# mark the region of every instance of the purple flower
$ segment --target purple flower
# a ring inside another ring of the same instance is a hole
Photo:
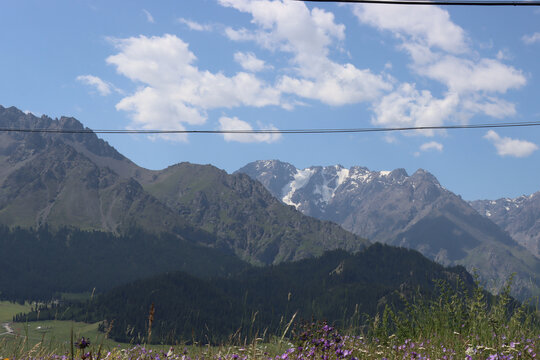
[[[84,349],[90,345],[90,340],[83,337],[82,336],[81,340],[77,341],[75,344],[76,347],[82,350],[83,349]]]

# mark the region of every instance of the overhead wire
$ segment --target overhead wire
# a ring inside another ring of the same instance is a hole
[[[378,4],[401,5],[423,5],[464,6],[540,6],[540,1],[533,0],[529,1],[525,0],[509,1],[485,1],[481,0],[459,1],[448,1],[436,0],[432,1],[426,0],[357,0],[296,0],[294,1],[309,2],[317,2],[340,3],[359,3]]]
[[[143,134],[148,135],[171,134],[320,134],[359,133],[382,132],[445,130],[468,129],[503,128],[520,127],[529,127],[540,126],[540,121],[533,121],[531,122],[518,122],[496,123],[474,124],[423,126],[393,127],[350,128],[302,129],[263,129],[241,130],[228,129],[212,130],[178,130],[172,129],[168,130],[162,129],[89,129],[43,128],[0,128],[0,132],[39,133],[64,134]]]

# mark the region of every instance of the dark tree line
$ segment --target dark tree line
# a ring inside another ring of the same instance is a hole
[[[122,235],[96,231],[87,231],[70,228],[51,231],[46,227],[35,229],[10,228],[0,225],[0,299],[22,302],[26,300],[47,301],[58,296],[59,293],[103,292],[121,284],[169,271],[183,271],[204,278],[235,273],[249,266],[230,254],[185,241],[179,236],[170,234],[152,235],[133,227]]]
[[[342,251],[329,252],[319,258],[261,268],[252,268],[232,277],[202,279],[180,272],[159,275],[118,287],[100,296],[96,300],[77,305],[71,304],[62,308],[50,307],[49,311],[42,309],[39,317],[57,318],[61,313],[63,318],[89,322],[104,321],[101,327],[104,331],[112,323],[110,334],[115,340],[127,342],[145,340],[148,333],[148,316],[150,308],[154,303],[155,316],[152,326],[152,341],[169,343],[194,341],[218,343],[228,341],[230,336],[236,333],[242,336],[260,336],[264,334],[280,334],[296,312],[296,320],[327,320],[342,326],[359,326],[366,314],[371,315],[383,311],[386,306],[397,308],[403,305],[402,297],[410,299],[416,296],[429,297],[436,296],[436,280],[442,280],[456,287],[458,282],[469,288],[475,287],[472,279],[463,267],[445,268],[431,261],[414,251],[377,244],[355,255]],[[38,316],[35,312],[20,320],[33,320]]]

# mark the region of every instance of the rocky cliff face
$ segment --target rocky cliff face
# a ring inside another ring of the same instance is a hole
[[[291,165],[274,160],[253,162],[238,170],[259,181],[281,201],[294,207],[305,214],[341,224],[345,229],[370,240],[415,249],[443,264],[463,264],[470,270],[477,269],[485,282],[494,289],[498,288],[512,272],[518,273],[518,286],[525,296],[538,292],[540,263],[493,222],[480,214],[458,196],[442,187],[433,175],[421,169],[410,175],[403,169],[388,171],[371,171],[364,167],[354,167],[347,169],[339,165],[298,169]],[[531,276],[536,283],[530,286]]]
[[[474,208],[481,214],[495,223],[510,234],[512,238],[532,252],[536,257],[540,257],[540,192],[527,196],[522,196],[514,199],[504,198],[496,200],[480,200],[470,202],[470,205]]]

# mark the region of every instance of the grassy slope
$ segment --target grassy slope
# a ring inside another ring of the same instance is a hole
[[[17,303],[7,302],[9,301],[0,301],[0,323],[11,322],[14,315],[18,313],[26,312],[30,311],[31,307],[28,303],[21,305]],[[2,329],[0,329],[0,332],[3,332]]]
[[[339,248],[355,251],[367,245],[368,241],[345,231],[336,224],[307,217],[292,208],[281,203],[276,199],[259,183],[242,174],[231,175],[212,166],[205,166],[182,163],[158,172],[153,180],[143,184],[147,191],[194,224],[216,235],[219,243],[214,246],[229,248],[242,258],[258,264],[269,264],[321,255],[323,251]]]

